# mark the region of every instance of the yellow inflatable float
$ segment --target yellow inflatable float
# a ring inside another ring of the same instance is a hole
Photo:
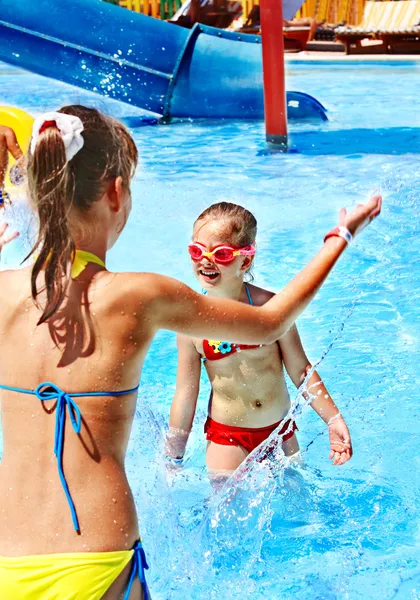
[[[18,108],[9,106],[0,106],[0,125],[11,127],[15,132],[19,145],[24,153],[28,150],[31,137],[34,118],[24,111]],[[8,172],[6,176],[5,186],[6,190],[10,191],[11,186]],[[9,170],[15,161],[9,153]]]

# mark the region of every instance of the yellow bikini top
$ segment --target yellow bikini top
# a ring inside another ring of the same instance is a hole
[[[77,278],[85,269],[89,263],[93,263],[105,268],[105,262],[94,254],[87,251],[80,250],[76,250],[74,259],[72,264],[71,275],[72,279]]]

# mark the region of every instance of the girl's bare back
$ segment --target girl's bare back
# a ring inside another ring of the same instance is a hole
[[[4,453],[0,471],[0,494],[2,498],[2,509],[0,513],[0,538],[9,542],[2,545],[2,554],[10,555],[131,548],[138,535],[136,512],[124,471],[124,458],[134,413],[137,394],[112,398],[108,397],[80,398],[76,400],[83,418],[81,433],[76,436],[67,418],[65,434],[64,469],[81,524],[81,534],[75,537],[66,500],[57,472],[57,462],[53,452],[56,413],[53,402],[42,403],[34,396],[2,392],[2,420],[4,443]],[[90,265],[82,277],[71,283],[66,300],[51,322],[36,327],[41,313],[30,298],[29,269],[0,273],[0,341],[2,352],[0,367],[0,383],[26,389],[35,389],[41,381],[51,381],[61,389],[74,393],[124,390],[137,387],[144,356],[154,333],[145,321],[142,325],[142,310],[130,301],[125,276],[98,270],[96,266]],[[99,521],[95,516],[99,509],[102,515]]]

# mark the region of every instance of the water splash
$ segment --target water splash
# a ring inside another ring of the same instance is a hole
[[[19,237],[11,243],[3,247],[1,254],[0,266],[0,270],[12,268],[18,268],[22,266],[22,262],[31,250],[35,239],[36,229],[36,222],[33,214],[26,204],[26,198],[22,192],[15,192],[13,196],[13,205],[7,208],[4,212],[0,212],[0,222],[7,222],[11,233],[15,231],[19,232]]]

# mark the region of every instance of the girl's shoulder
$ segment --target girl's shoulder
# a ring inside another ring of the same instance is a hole
[[[174,280],[165,276],[150,272],[119,272],[117,273],[108,271],[105,276],[110,278],[115,289],[118,294],[123,296],[128,294],[137,300],[141,299],[145,300],[148,298],[152,299],[158,297],[172,287],[174,287]]]
[[[124,272],[120,273],[106,272],[103,276],[113,291],[113,296],[117,301],[121,301],[128,304],[133,303],[142,308],[145,313],[149,308],[153,316],[169,313],[169,317],[173,312],[174,306],[180,305],[185,308],[182,302],[186,298],[191,300],[190,295],[198,295],[180,281],[170,277],[150,272]]]
[[[30,296],[30,268],[28,267],[18,269],[8,269],[0,271],[0,297],[2,301],[7,301],[13,304],[16,300],[16,293],[19,297],[29,292]]]
[[[272,292],[263,288],[257,286],[253,284],[247,283],[247,286],[251,296],[253,304],[256,306],[262,306],[272,298],[275,294]]]

